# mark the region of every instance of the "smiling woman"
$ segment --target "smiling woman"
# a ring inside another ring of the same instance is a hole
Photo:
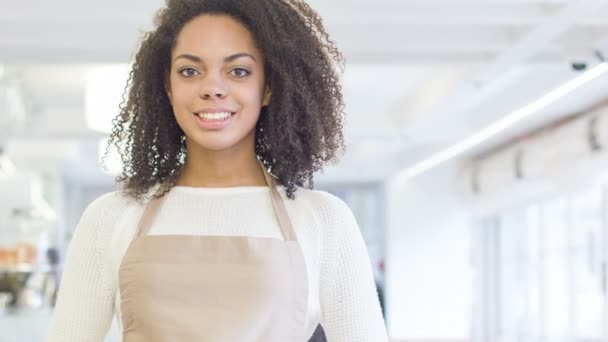
[[[270,98],[270,88],[265,83],[265,74],[261,53],[248,30],[241,24],[228,16],[218,15],[202,15],[192,20],[185,25],[179,35],[174,50],[167,92],[175,114],[175,118],[185,134],[188,158],[205,158],[212,150],[235,155],[249,155],[249,160],[255,141],[255,127],[259,117],[261,107],[268,105]],[[197,162],[187,163],[179,183],[194,183],[196,177],[189,182],[188,178],[192,173],[191,165],[205,165],[205,161]]]
[[[253,157],[257,156],[286,189],[286,193],[291,199],[299,186],[313,187],[313,174],[318,171],[344,148],[342,131],[343,103],[340,80],[336,69],[344,59],[326,33],[320,17],[303,1],[266,0],[262,1],[168,1],[167,7],[160,10],[156,18],[157,30],[146,34],[136,55],[126,100],[109,141],[121,150],[125,167],[118,181],[123,183],[125,191],[136,198],[140,198],[159,181],[168,188],[177,184],[187,185],[222,186],[222,183],[204,183],[200,180],[221,172],[224,179],[226,170],[242,173],[231,178],[241,180],[241,185],[263,183],[259,169],[255,180],[243,176],[258,168]],[[211,155],[201,150],[218,151],[218,149],[240,157],[240,168],[227,168],[214,162],[194,160]],[[234,113],[226,122],[205,122],[204,110]],[[243,156],[245,146],[255,146]],[[216,127],[226,129],[204,131]],[[197,126],[203,131],[192,131]]]
[[[50,328],[49,341],[102,341],[115,314],[125,342],[186,341],[252,341],[267,342],[306,341],[321,323],[330,342],[381,342],[387,339],[367,251],[355,218],[344,202],[326,192],[313,190],[313,174],[334,158],[343,147],[342,127],[343,103],[336,65],[343,59],[323,29],[319,16],[301,0],[169,0],[157,17],[155,30],[145,35],[133,65],[125,103],[115,121],[109,145],[119,149],[124,166],[117,180],[124,189],[98,197],[84,212],[70,242],[59,295]]]

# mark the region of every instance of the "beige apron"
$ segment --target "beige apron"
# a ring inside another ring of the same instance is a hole
[[[163,342],[172,341],[247,342],[251,341],[272,342],[305,341],[305,322],[307,310],[308,283],[304,258],[283,202],[277,190],[275,182],[264,169],[265,178],[270,191],[273,208],[285,240],[237,236],[146,235],[166,196],[151,199],[145,209],[135,236],[126,251],[119,269],[119,288],[121,296],[121,313],[123,329],[123,342]]]

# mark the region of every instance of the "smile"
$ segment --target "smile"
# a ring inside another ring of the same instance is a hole
[[[218,130],[222,129],[230,124],[236,113],[232,112],[199,112],[194,114],[197,124],[201,129],[210,130]]]
[[[208,113],[202,112],[204,113],[193,113],[201,119],[207,121],[220,121],[225,120],[234,114],[235,113],[228,112],[224,112]]]

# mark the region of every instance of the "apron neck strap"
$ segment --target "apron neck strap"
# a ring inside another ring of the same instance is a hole
[[[288,241],[297,240],[291,221],[288,215],[282,198],[276,186],[276,182],[266,169],[264,165],[260,162],[267,186],[269,187],[271,200],[274,212],[281,230],[284,239]],[[145,235],[151,226],[168,194],[166,193],[161,197],[153,197],[148,203],[139,222],[135,238]]]
[[[136,238],[146,234],[153,222],[161,208],[162,204],[166,198],[167,192],[161,197],[157,197],[153,196],[151,200],[148,203],[143,213],[139,222],[137,231],[135,237]]]
[[[282,232],[284,239],[289,241],[293,240],[297,240],[291,221],[288,215],[285,207],[284,202],[278,190],[277,191],[276,181],[271,176],[262,163],[260,162],[267,184],[270,190],[271,199],[274,212]]]

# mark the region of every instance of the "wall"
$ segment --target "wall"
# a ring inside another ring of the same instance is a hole
[[[403,184],[387,184],[386,192],[387,198],[387,260],[386,269],[387,315],[389,334],[393,340],[466,340],[469,336],[471,297],[470,290],[471,284],[469,220],[467,211],[463,207],[455,179],[457,168],[455,164],[448,164]]]

